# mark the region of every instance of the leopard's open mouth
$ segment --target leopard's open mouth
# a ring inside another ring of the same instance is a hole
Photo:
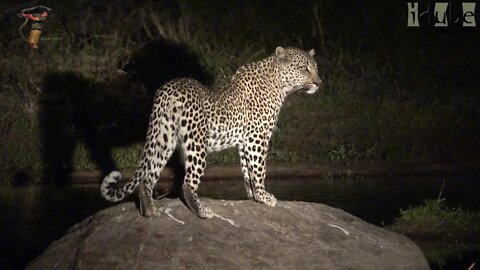
[[[319,86],[319,85],[312,83],[310,84],[306,84],[294,87],[293,90],[294,92],[302,90],[305,90],[306,93],[311,94],[315,93],[318,90]]]
[[[310,84],[306,85],[306,93],[308,94],[312,94],[316,92],[318,90],[319,86],[320,85],[313,84]]]

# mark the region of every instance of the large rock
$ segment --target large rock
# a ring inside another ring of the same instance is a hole
[[[270,207],[250,201],[234,201],[202,200],[218,215],[210,220],[197,219],[179,200],[163,199],[157,203],[162,209],[162,216],[151,218],[141,217],[134,203],[124,203],[101,211],[71,228],[67,235],[55,242],[28,267],[32,269],[224,269],[429,269],[428,263],[419,248],[406,237],[367,223],[341,210],[315,203],[279,201],[276,207]]]

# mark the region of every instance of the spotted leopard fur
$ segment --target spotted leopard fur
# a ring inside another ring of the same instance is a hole
[[[304,90],[309,94],[315,93],[321,82],[318,72],[313,50],[306,52],[296,48],[286,48],[278,47],[272,55],[260,61],[248,64],[240,68],[233,76],[230,84],[225,87],[215,90],[208,89],[196,80],[186,78],[176,79],[165,84],[156,93],[142,160],[132,179],[120,189],[115,187],[121,177],[120,172],[114,171],[105,177],[101,186],[102,195],[109,201],[119,201],[132,192],[139,184],[140,210],[143,216],[157,215],[152,196],[154,185],[160,177],[160,173],[174,150],[178,147],[184,152],[186,173],[182,189],[185,200],[190,209],[200,218],[211,218],[214,214],[209,208],[202,205],[196,193],[205,170],[207,153],[221,150],[232,147],[238,147],[242,171],[248,198],[273,207],[276,203],[276,198],[265,190],[266,160],[269,141],[283,102],[288,95],[299,90]]]

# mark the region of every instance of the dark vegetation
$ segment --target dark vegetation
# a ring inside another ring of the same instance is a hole
[[[74,170],[93,169],[134,168],[139,160],[153,90],[162,82],[176,76],[189,75],[213,85],[224,84],[239,66],[269,55],[277,45],[316,49],[320,74],[324,82],[321,92],[313,96],[298,94],[290,98],[280,116],[277,133],[273,137],[269,159],[275,162],[320,162],[362,160],[417,160],[426,161],[479,160],[480,144],[478,73],[480,62],[478,31],[425,32],[406,29],[406,3],[381,1],[194,1],[172,0],[162,2],[117,0],[108,2],[88,0],[75,2],[49,1],[40,2],[56,10],[45,24],[38,51],[31,50],[18,34],[18,28],[23,21],[12,12],[2,13],[0,32],[0,175],[3,183],[36,181],[40,175],[61,179]],[[235,150],[209,156],[210,162],[229,163],[238,160]],[[2,1],[2,9],[15,9],[16,1]],[[115,71],[123,67],[129,76],[119,74]]]
[[[447,269],[446,265],[452,257],[458,260],[463,256],[467,257],[469,252],[478,254],[480,233],[480,213],[465,211],[460,208],[455,208],[449,207],[443,198],[438,200],[427,200],[423,205],[415,207],[411,207],[405,210],[401,210],[401,216],[394,221],[388,228],[402,233],[413,239],[421,247],[430,263],[435,267]],[[465,265],[466,268],[471,265]]]

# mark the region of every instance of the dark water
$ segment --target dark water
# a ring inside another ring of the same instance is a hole
[[[0,269],[15,269],[22,268],[52,242],[65,234],[69,227],[99,210],[112,205],[101,198],[98,186],[50,187],[0,187]],[[381,226],[391,223],[399,214],[399,209],[422,204],[425,199],[437,198],[444,178],[437,178],[388,178],[342,179],[329,180],[323,179],[309,179],[267,180],[267,188],[281,200],[297,200],[323,203],[331,206],[340,208],[367,221]],[[442,197],[446,198],[449,205],[471,210],[480,210],[480,177],[468,175],[447,178]],[[242,180],[230,180],[226,181],[203,181],[200,190],[201,196],[228,199],[245,199],[245,193]],[[479,251],[470,251],[454,258],[448,258],[443,267],[445,269],[456,268],[465,269],[480,255]],[[165,185],[160,189],[166,189]]]

